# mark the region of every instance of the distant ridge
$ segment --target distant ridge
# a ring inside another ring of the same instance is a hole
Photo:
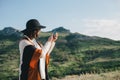
[[[71,33],[69,29],[67,29],[62,26],[60,27],[58,27],[50,31],[46,32],[43,33],[55,32],[53,31],[55,31],[61,34],[61,33],[65,34],[69,34],[70,35],[66,37],[69,39],[70,37],[70,39],[75,40],[92,40],[99,39],[108,40],[112,40],[108,38],[104,38],[97,36],[90,36],[82,34],[75,32],[77,33]],[[18,30],[12,27],[6,27],[2,30],[0,30],[0,35],[7,36],[9,36],[14,35],[18,37],[22,35],[22,33]]]
[[[0,34],[3,35],[7,36],[11,35],[15,35],[19,36],[20,35],[20,31],[16,29],[15,29],[12,27],[5,27],[4,29],[0,31]]]
[[[70,30],[66,29],[65,28],[61,26],[61,27],[56,28],[51,31],[52,32],[56,31],[57,32],[66,33],[70,33]]]

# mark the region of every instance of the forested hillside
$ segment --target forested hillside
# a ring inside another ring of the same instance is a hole
[[[56,43],[56,45],[54,49],[51,54],[51,56],[49,68],[49,72],[50,78],[55,77],[59,78],[63,77],[67,75],[79,75],[85,73],[92,73],[90,72],[99,73],[104,73],[117,70],[120,70],[120,41],[115,41],[110,39],[98,37],[96,36],[89,36],[78,33],[71,33],[70,30],[68,30],[62,27],[60,27],[48,32],[44,32],[40,33],[40,37],[37,40],[43,43],[44,44],[49,36],[51,35],[53,31],[57,31],[59,33],[59,37]],[[18,47],[19,41],[22,35],[19,31],[10,27],[9,27],[0,31],[0,80],[16,80],[18,79],[19,65],[19,52]]]

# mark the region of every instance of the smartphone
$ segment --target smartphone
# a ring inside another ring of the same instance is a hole
[[[54,37],[55,36],[57,32],[55,30],[53,33]]]
[[[54,31],[53,34],[54,39],[56,37],[56,33],[58,32]]]

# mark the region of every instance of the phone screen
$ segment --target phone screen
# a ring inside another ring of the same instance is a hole
[[[53,35],[56,35],[56,31],[55,32],[54,30]]]

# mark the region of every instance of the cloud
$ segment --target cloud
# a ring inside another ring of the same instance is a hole
[[[97,36],[109,38],[116,40],[120,40],[120,34],[119,36],[120,32],[120,21],[113,19],[115,20],[105,19],[84,19],[82,22],[85,27],[86,27],[86,31],[85,29],[83,33],[86,34],[88,34],[93,36]]]

